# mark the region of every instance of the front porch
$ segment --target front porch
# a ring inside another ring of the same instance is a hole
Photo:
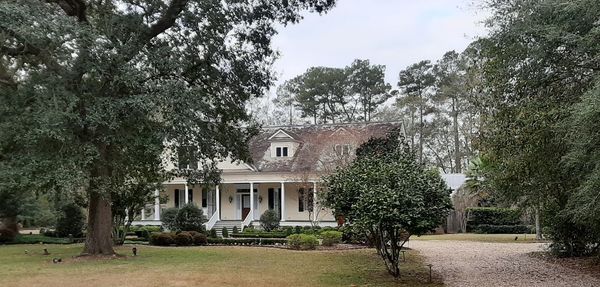
[[[160,192],[161,197],[166,196],[167,202],[162,204],[156,199],[154,205],[149,205],[141,212],[141,216],[134,221],[133,225],[160,225],[160,213],[167,208],[177,208],[191,202],[202,208],[208,220],[206,224],[207,229],[237,226],[240,230],[251,224],[259,226],[260,216],[267,210],[274,210],[279,216],[281,226],[309,226],[312,220],[322,226],[337,226],[335,219],[331,211],[322,208],[318,203],[318,185],[317,181],[305,182],[290,181],[232,182],[224,182],[213,187],[194,186],[177,181],[164,184],[165,189]],[[156,195],[160,195],[157,190]]]

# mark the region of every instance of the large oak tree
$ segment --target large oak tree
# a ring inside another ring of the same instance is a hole
[[[176,153],[163,154],[165,150],[176,151],[185,147],[187,156],[197,159],[202,169],[184,172],[193,181],[215,180],[215,159],[244,159],[249,156],[245,145],[255,129],[244,108],[248,100],[263,93],[273,82],[270,66],[275,54],[270,45],[276,23],[299,22],[303,10],[323,12],[334,6],[334,0],[201,0],[45,0],[0,1],[0,160],[2,169],[11,170],[26,178],[15,181],[10,188],[45,190],[82,191],[87,194],[89,209],[87,235],[83,254],[114,254],[111,233],[111,193],[138,184],[162,180],[165,176],[165,159],[175,159]]]

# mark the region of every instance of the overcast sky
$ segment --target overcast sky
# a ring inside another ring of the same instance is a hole
[[[298,24],[281,27],[274,41],[274,46],[281,54],[274,67],[279,79],[278,84],[299,74],[314,66],[344,67],[357,58],[371,60],[372,64],[386,64],[386,80],[395,87],[399,71],[411,64],[425,59],[436,60],[449,50],[461,51],[478,36],[485,35],[485,29],[481,21],[486,17],[485,13],[472,6],[472,0],[338,0],[338,4],[327,15],[309,14]]]

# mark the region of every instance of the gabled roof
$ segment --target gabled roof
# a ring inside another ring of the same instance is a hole
[[[333,151],[335,144],[350,144],[354,149],[367,140],[372,137],[384,137],[386,134],[394,129],[403,129],[402,122],[375,122],[373,123],[333,124],[321,125],[289,126],[264,127],[260,133],[250,140],[249,147],[253,162],[252,164],[258,171],[269,172],[302,172],[319,170],[320,166]],[[298,142],[298,146],[293,156],[285,158],[272,158],[270,150],[271,142],[277,135],[285,135],[294,141]]]

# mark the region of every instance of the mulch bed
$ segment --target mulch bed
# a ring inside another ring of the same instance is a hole
[[[551,264],[554,264],[562,266],[578,271],[585,273],[597,278],[600,278],[600,257],[558,257],[547,252],[535,252],[530,254],[530,256],[540,259]]]

